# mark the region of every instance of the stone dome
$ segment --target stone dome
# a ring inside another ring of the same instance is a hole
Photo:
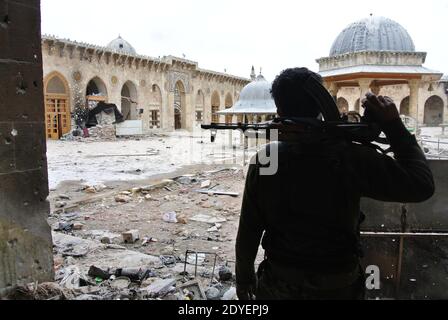
[[[383,17],[377,17],[371,16],[371,17],[352,23],[342,31],[336,39],[331,49],[330,56],[333,56],[350,53],[368,51],[380,51],[403,52],[415,52],[415,46],[413,41],[406,29],[396,22],[390,19]]]
[[[116,51],[128,54],[135,55],[137,54],[136,51],[132,45],[121,37],[120,35],[119,37],[112,41],[107,45],[107,48]]]
[[[277,110],[276,106],[271,94],[272,84],[269,82],[260,74],[256,79],[244,87],[241,92],[238,102],[231,108],[220,112],[220,114],[276,114]]]

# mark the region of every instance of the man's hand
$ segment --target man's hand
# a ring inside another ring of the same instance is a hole
[[[377,96],[371,93],[367,93],[366,98],[362,102],[362,106],[365,110],[365,117],[370,121],[376,122],[381,125],[401,118],[397,108],[394,102],[390,97],[384,96]]]
[[[255,300],[256,284],[257,283],[252,283],[254,284],[249,284],[241,285],[237,284],[237,295],[239,299],[239,300],[244,301]]]

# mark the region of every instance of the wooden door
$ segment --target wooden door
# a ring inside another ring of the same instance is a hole
[[[56,140],[61,138],[65,134],[69,132],[71,128],[71,121],[70,112],[68,104],[68,100],[66,96],[58,95],[47,95],[45,100],[46,114],[46,122],[47,138]]]

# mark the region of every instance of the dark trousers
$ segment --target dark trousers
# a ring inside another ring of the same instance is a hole
[[[260,267],[258,273],[258,283],[256,295],[257,300],[267,301],[276,300],[364,300],[366,292],[365,277],[360,268],[349,274],[333,275],[329,276],[316,273],[304,272],[296,269],[277,267],[265,260]]]

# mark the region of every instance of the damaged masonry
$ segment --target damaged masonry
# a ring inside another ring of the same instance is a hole
[[[263,138],[249,139],[237,131],[218,132],[212,144],[209,132],[200,128],[201,124],[215,122],[257,124],[272,119],[277,111],[269,91],[272,84],[252,69],[251,80],[199,68],[196,62],[170,56],[157,59],[138,55],[133,47],[120,37],[104,48],[57,38],[40,35],[40,2],[36,0],[26,2],[0,0],[0,17],[6,17],[0,26],[0,66],[0,230],[0,297],[13,300],[215,300],[228,301],[237,300],[235,269],[235,246],[248,161],[267,141]],[[359,111],[359,100],[367,89],[401,97],[400,110],[409,130],[416,134],[430,161],[436,180],[438,191],[433,199],[421,205],[391,204],[363,201],[363,210],[371,219],[366,221],[362,235],[367,254],[363,261],[364,266],[377,265],[381,268],[381,291],[369,292],[369,298],[397,298],[412,299],[447,298],[448,244],[448,229],[445,174],[448,164],[448,136],[446,132],[447,81],[440,73],[422,67],[427,53],[409,52],[396,54],[397,60],[413,62],[413,74],[407,73],[404,64],[398,67],[353,65],[346,69],[343,65],[363,62],[367,53],[339,51],[346,47],[338,37],[330,56],[319,60],[326,86],[335,98],[342,113]],[[390,54],[376,48],[368,58],[377,62]],[[94,74],[89,68],[95,63],[103,67],[104,74]],[[368,72],[372,79],[358,79],[359,72]],[[260,264],[264,258],[261,249],[255,263]],[[329,67],[335,62],[340,64],[335,70]]]

